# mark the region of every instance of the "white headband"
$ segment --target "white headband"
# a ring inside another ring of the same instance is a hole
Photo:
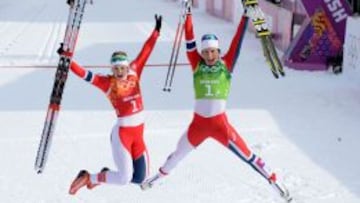
[[[212,39],[208,40],[205,40],[201,41],[201,50],[203,50],[209,48],[214,48],[219,49],[219,44],[218,40]]]
[[[126,60],[117,60],[113,62],[111,62],[111,65],[121,65],[128,66],[129,64],[130,63]]]

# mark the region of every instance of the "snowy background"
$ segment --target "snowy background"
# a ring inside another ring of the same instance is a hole
[[[63,37],[68,8],[64,1],[33,0],[22,1],[0,0],[0,149],[0,202],[127,202],[131,203],[154,202],[175,202],[211,203],[224,202],[257,203],[282,202],[270,186],[248,166],[213,140],[208,140],[182,162],[162,184],[147,191],[141,191],[135,184],[122,187],[105,185],[90,191],[83,189],[75,196],[68,195],[69,184],[80,169],[97,171],[104,166],[113,167],[109,139],[109,134],[116,117],[104,95],[97,89],[70,74],[64,92],[62,105],[46,169],[42,175],[36,174],[33,168],[56,68],[36,65],[57,65],[58,56],[55,51]],[[256,153],[262,156],[269,166],[274,169],[287,186],[297,202],[308,203],[360,203],[360,150],[358,146],[360,142],[360,74],[345,70],[344,74],[334,75],[329,72],[308,72],[286,69],[287,76],[278,80],[274,79],[262,55],[260,42],[248,31],[233,77],[232,90],[228,104],[228,115],[231,122]],[[95,0],[94,5],[87,5],[74,58],[82,65],[107,65],[112,52],[116,50],[126,50],[131,58],[135,58],[154,26],[154,13],[161,13],[164,18],[161,35],[148,64],[168,64],[178,18],[179,5],[169,0]],[[151,158],[151,174],[155,173],[170,152],[174,150],[178,139],[186,128],[192,117],[193,97],[191,73],[189,66],[181,66],[176,71],[172,93],[162,92],[167,67],[150,67],[143,73],[142,84],[146,113],[146,123],[145,138]],[[195,32],[198,40],[204,32],[218,34],[223,51],[227,48],[237,25],[209,16],[202,11],[194,9]],[[183,44],[179,63],[187,63]],[[92,68],[94,72],[110,73],[107,68]]]

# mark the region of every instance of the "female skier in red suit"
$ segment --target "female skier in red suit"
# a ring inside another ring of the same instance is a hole
[[[117,122],[113,128],[111,134],[111,142],[113,158],[118,170],[111,170],[104,168],[98,173],[91,174],[85,170],[81,170],[71,185],[69,193],[73,195],[82,187],[85,186],[90,189],[102,183],[122,185],[130,183],[140,184],[144,181],[148,174],[148,156],[145,144],[143,138],[144,126],[143,103],[139,84],[142,72],[146,62],[152,51],[159,36],[162,21],[162,17],[155,15],[156,25],[154,30],[147,40],[137,58],[130,63],[126,53],[122,51],[114,52],[111,57],[111,75],[106,75],[94,74],[90,71],[86,70],[74,61],[71,62],[71,71],[76,75],[103,91],[111,103],[117,115]],[[58,51],[63,51],[61,47]]]

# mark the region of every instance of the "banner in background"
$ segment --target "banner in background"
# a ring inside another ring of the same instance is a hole
[[[302,3],[297,0],[281,0],[281,7],[292,12],[294,16],[292,17],[294,18],[293,20],[294,24],[302,24],[307,15],[305,10],[303,7]]]
[[[234,1],[232,0],[207,0],[206,3],[206,11],[210,14],[221,18],[226,20],[230,21],[234,20],[233,19],[234,10],[233,12],[234,5]]]
[[[327,68],[326,61],[328,57],[337,55],[342,50],[342,46],[344,42],[344,36],[347,17],[351,15],[351,10],[349,4],[344,0],[302,0],[302,3],[309,17],[307,18],[289,47],[284,56],[285,65],[291,68],[305,70],[326,70]]]
[[[360,17],[349,17],[347,20],[347,24],[346,28],[345,37],[343,66],[344,71],[348,72],[350,71],[354,71],[358,73],[360,73],[360,24]]]

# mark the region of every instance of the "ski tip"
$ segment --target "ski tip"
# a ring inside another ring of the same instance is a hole
[[[36,172],[38,173],[36,174],[41,174],[42,172],[41,168],[40,170],[39,168]]]
[[[285,77],[286,73],[285,75],[285,72],[280,72],[280,75],[283,77]]]

